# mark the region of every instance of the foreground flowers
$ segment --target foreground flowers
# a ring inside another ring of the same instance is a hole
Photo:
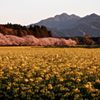
[[[51,99],[64,100],[68,99],[71,100],[81,100],[85,99],[90,100],[94,99],[99,100],[100,98],[100,49],[95,49],[65,48],[44,48],[36,47],[38,48],[28,47],[19,47],[21,48],[16,47],[12,47],[6,48],[7,47],[1,48],[0,49],[0,99],[15,100],[13,99],[35,100],[53,100]]]

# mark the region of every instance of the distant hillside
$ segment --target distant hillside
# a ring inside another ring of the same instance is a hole
[[[36,24],[37,25],[45,25],[48,29],[49,31],[50,29],[54,37],[69,37],[67,36],[72,37],[79,36],[83,37],[85,34],[89,34],[92,37],[100,37],[100,16],[96,14],[92,13],[94,14],[88,15],[82,18],[73,14],[74,15],[69,15],[65,13],[64,13],[60,15],[57,15],[53,18],[54,17],[46,19],[34,24],[30,24],[33,26]],[[27,27],[29,27],[28,25]]]
[[[21,37],[24,36],[29,35],[33,35],[38,38],[49,37],[53,37],[51,31],[48,31],[46,27],[45,26],[41,26],[41,27],[37,25],[33,26],[35,27],[29,26],[31,27],[27,28],[24,26],[19,25],[15,24],[9,24],[9,23],[5,25],[0,25],[0,33],[4,34],[5,35],[13,35]]]
[[[82,37],[86,34],[90,35],[92,37],[100,37],[100,23],[98,22],[93,22],[88,24],[84,23],[81,23],[77,26],[73,28],[67,29],[63,29],[59,30],[55,29],[51,28],[53,29],[49,28],[47,29],[50,30],[51,30],[54,37],[73,37],[78,36]]]

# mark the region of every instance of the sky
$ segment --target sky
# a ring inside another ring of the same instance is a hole
[[[39,21],[50,17],[54,17],[55,15],[59,15],[63,13],[67,13],[69,15],[73,14],[77,15],[81,17],[83,17],[87,15],[91,15],[89,14],[95,13],[99,15],[100,15],[100,0],[0,0],[0,24],[5,24],[10,23],[15,24],[28,25],[30,24],[39,22]]]

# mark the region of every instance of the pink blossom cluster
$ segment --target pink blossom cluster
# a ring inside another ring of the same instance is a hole
[[[0,33],[0,46],[63,46],[74,45],[77,43],[73,40],[69,39],[68,40],[61,38],[62,39],[49,37],[41,38],[37,38],[32,35],[29,35],[21,37],[16,36],[12,35],[4,35]]]

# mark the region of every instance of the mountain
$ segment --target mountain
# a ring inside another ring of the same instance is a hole
[[[96,22],[100,22],[100,16],[94,13],[90,15],[88,15],[78,20],[75,24],[75,26],[79,25],[81,23],[87,23]]]
[[[86,34],[90,35],[92,37],[100,37],[100,23],[98,22],[92,22],[88,24],[86,23],[81,23],[75,27],[74,28],[64,29],[59,30],[55,29],[51,28],[53,29],[48,28],[48,30],[51,30],[54,37],[73,37],[78,36],[82,37]]]
[[[64,13],[60,15],[55,15],[57,16],[53,17],[43,20],[40,21],[40,22],[33,24],[30,25],[34,26],[35,24],[38,25],[45,25],[48,29],[49,31],[50,29],[54,37],[66,37],[70,36],[68,37],[82,36],[82,38],[85,34],[89,34],[92,37],[100,37],[100,16],[94,13],[90,15],[88,15],[84,17],[82,17],[82,18],[73,14],[71,15],[69,15],[65,13]]]
[[[62,15],[57,15],[54,17],[48,18],[40,21],[40,22],[33,24],[31,24],[32,26],[37,25],[41,26],[42,25],[43,25],[50,28],[55,28],[59,29],[72,28],[80,24],[81,23],[85,23],[96,22],[100,22],[100,16],[94,13],[90,15],[88,15],[84,17],[82,17],[82,18],[74,14],[70,15],[69,15],[65,13],[60,14]],[[31,25],[26,26],[28,27]]]
[[[69,29],[65,29],[61,30],[62,32],[67,33],[67,35],[71,36],[69,37],[81,36],[82,37],[86,34],[90,35],[92,37],[99,37],[100,35],[100,29],[94,26],[89,23],[90,24],[84,23],[80,23],[79,25],[73,28]],[[99,24],[100,26],[100,23]]]
[[[80,18],[80,17],[73,14],[71,15],[69,15],[65,13],[64,13],[60,15],[55,15],[57,16],[53,17],[43,20],[40,21],[40,22],[33,24],[31,24],[32,26],[37,25],[41,26],[42,25],[43,25],[50,28],[55,28],[59,29],[70,28],[72,27],[75,22],[76,24],[76,20],[77,22]],[[28,27],[29,27],[29,26],[28,25]]]

